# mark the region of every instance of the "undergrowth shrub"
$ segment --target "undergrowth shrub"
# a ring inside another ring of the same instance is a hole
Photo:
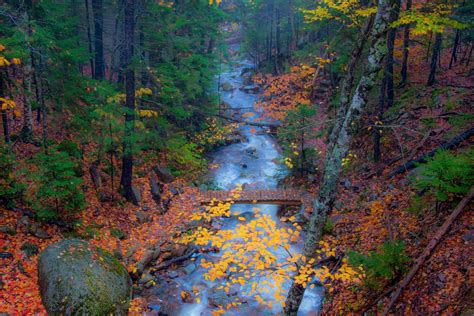
[[[460,196],[466,194],[474,181],[474,150],[470,149],[467,153],[455,154],[448,151],[439,151],[424,164],[419,164],[421,170],[413,180],[414,185],[417,189],[426,191],[438,201],[443,202],[448,200],[452,197]]]
[[[7,150],[9,149],[5,147],[0,147],[0,203],[8,208],[12,208],[22,197],[25,189],[25,185],[19,182],[17,177],[16,170],[16,165],[15,156]]]
[[[83,191],[81,189],[82,179],[76,176],[75,172],[76,164],[66,152],[59,151],[53,147],[47,154],[43,152],[39,153],[34,159],[39,169],[32,174],[32,179],[36,181],[37,185],[33,198],[32,205],[37,212],[37,217],[42,220],[47,220],[60,218],[67,219],[72,215],[82,210],[86,204]]]
[[[407,270],[407,264],[409,259],[405,252],[405,246],[403,242],[399,241],[395,241],[393,242],[386,242],[376,251],[372,251],[367,254],[359,253],[351,250],[348,254],[350,264],[354,266],[362,266],[365,272],[365,277],[364,284],[372,291],[381,291],[386,283],[390,283]]]

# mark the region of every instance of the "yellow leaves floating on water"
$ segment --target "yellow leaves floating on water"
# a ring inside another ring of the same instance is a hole
[[[212,231],[205,227],[199,227],[194,231],[181,238],[181,242],[193,243],[199,246],[217,247],[220,251],[220,256],[217,260],[207,261],[204,257],[201,261],[201,267],[207,270],[203,277],[209,281],[222,281],[220,289],[228,293],[232,285],[236,284],[241,285],[244,291],[243,295],[254,297],[260,304],[272,310],[274,303],[284,305],[287,289],[283,289],[283,284],[293,279],[299,284],[313,288],[315,278],[323,283],[334,282],[359,282],[363,273],[348,265],[347,260],[343,259],[342,265],[337,272],[331,272],[327,266],[320,266],[319,260],[336,255],[335,249],[328,243],[323,241],[319,244],[320,248],[313,259],[296,253],[292,253],[290,244],[299,240],[302,228],[296,221],[296,216],[280,219],[288,224],[278,225],[269,215],[254,209],[255,218],[249,221],[237,212],[232,213],[239,221],[235,228]],[[230,194],[231,199],[225,202],[215,201],[204,210],[195,214],[192,218],[198,220],[202,219],[210,221],[214,217],[231,216],[230,208],[233,203],[232,197],[239,196],[243,187],[239,186]],[[234,301],[213,311],[213,315],[221,315],[227,310],[239,305],[239,299],[236,295]],[[263,294],[269,294],[271,289],[272,300],[262,298]],[[289,254],[285,259],[281,257],[282,252]]]

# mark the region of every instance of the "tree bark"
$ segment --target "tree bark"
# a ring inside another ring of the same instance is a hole
[[[374,142],[373,149],[374,150],[373,155],[374,162],[378,162],[381,157],[381,146],[380,142],[382,129],[378,127],[378,122],[382,120],[383,115],[384,111],[385,99],[387,88],[387,79],[385,75],[382,80],[380,90],[377,111],[376,109],[375,123],[375,127],[373,131]]]
[[[132,188],[133,167],[132,135],[134,130],[135,110],[135,74],[131,64],[134,52],[133,46],[135,26],[134,16],[135,16],[134,0],[125,0],[124,17],[124,56],[126,68],[125,75],[126,103],[125,101],[125,130],[123,144],[122,171],[121,182],[124,191],[124,195],[127,200],[136,202],[134,196]]]
[[[104,50],[103,52],[103,27],[104,23],[103,12],[103,0],[92,0],[92,5],[94,21],[94,52],[95,60],[94,75],[94,79],[99,80],[104,79],[105,75]]]
[[[360,34],[351,53],[351,57],[347,67],[347,71],[341,86],[339,106],[334,127],[332,129],[329,139],[328,153],[332,149],[332,145],[335,143],[335,139],[339,133],[343,123],[345,113],[346,113],[354,83],[355,70],[359,62],[368,37],[372,28],[375,16],[372,15],[366,19]]]
[[[304,246],[303,255],[309,258],[313,257],[317,248],[322,235],[322,229],[332,208],[337,190],[337,185],[342,167],[342,160],[348,153],[352,137],[349,130],[352,123],[356,121],[365,109],[367,102],[369,91],[374,87],[377,75],[381,68],[383,59],[386,53],[386,35],[390,18],[389,9],[392,5],[392,1],[388,0],[378,0],[378,7],[372,32],[372,41],[368,57],[368,63],[360,80],[343,121],[340,131],[335,139],[335,143],[326,159],[322,185],[313,205],[313,212],[309,220],[307,235]],[[284,310],[285,315],[296,315],[303,297],[305,289],[303,286],[293,281],[293,283],[288,294]]]
[[[33,128],[32,105],[31,99],[32,89],[32,77],[33,73],[32,60],[32,55],[31,48],[29,48],[29,55],[25,64],[24,71],[23,87],[24,93],[24,119],[22,131],[22,136],[23,140],[28,142],[32,141],[33,135]],[[25,42],[29,45],[31,34],[32,36],[32,30],[28,11],[25,10],[24,17],[27,22],[27,26]]]
[[[290,45],[288,55],[290,55],[291,51],[295,50],[297,45],[296,40],[296,35],[294,19],[294,0],[289,0],[289,4],[288,21],[290,28]]]
[[[449,65],[449,69],[451,69],[453,65],[453,64],[457,62],[457,51],[460,39],[460,30],[457,30],[456,33],[453,45],[452,52]]]
[[[395,96],[394,93],[393,68],[394,58],[394,47],[396,35],[396,28],[389,28],[387,35],[387,53],[385,60],[384,77],[382,81],[377,114],[376,121],[381,122],[386,108],[389,108],[393,106]],[[374,128],[374,162],[379,162],[381,155],[381,146],[380,142],[381,138],[381,128]],[[400,10],[401,0],[396,0],[392,11],[390,15],[390,23],[398,19],[399,12]]]
[[[84,0],[86,13],[86,20],[87,28],[86,26],[87,32],[88,45],[88,49],[90,56],[89,60],[90,66],[90,73],[93,75],[95,73],[94,68],[93,52],[92,45],[92,41],[90,23],[90,15],[89,4],[89,0]]]
[[[385,61],[385,72],[386,84],[387,102],[386,104],[387,108],[391,108],[393,105],[395,96],[393,76],[394,52],[394,48],[396,36],[397,29],[392,27],[388,30],[387,37],[387,55]],[[392,11],[390,17],[390,23],[397,20],[400,12],[401,0],[396,0]]]
[[[410,26],[408,23],[404,28],[403,49],[403,55],[401,71],[401,80],[400,85],[402,86],[406,84],[408,80],[408,59],[409,55],[410,35]],[[413,0],[407,0],[406,5],[406,11],[409,11],[411,9],[412,1]]]
[[[440,57],[442,40],[442,33],[436,33],[434,46],[433,47],[432,57],[431,62],[430,71],[427,83],[427,86],[431,86],[435,83],[436,79],[436,74],[438,59]]]

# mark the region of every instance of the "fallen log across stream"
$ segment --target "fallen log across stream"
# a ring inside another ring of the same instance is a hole
[[[259,127],[277,128],[280,124],[274,123],[253,122],[251,122],[234,118],[223,115],[217,114],[216,116],[232,122],[239,123],[246,125],[254,126]]]

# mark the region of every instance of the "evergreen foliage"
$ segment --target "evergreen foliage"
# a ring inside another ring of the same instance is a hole
[[[439,151],[432,158],[428,159],[427,164],[419,164],[420,172],[413,181],[416,188],[422,190],[426,190],[440,202],[447,201],[452,196],[460,196],[468,192],[474,180],[474,151],[471,150],[466,153],[454,154],[448,151]]]
[[[300,105],[294,110],[287,111],[286,124],[278,130],[278,137],[284,149],[284,156],[291,158],[292,164],[295,167],[301,172],[310,168],[315,165],[314,160],[318,158],[318,154],[311,146],[306,146],[308,141],[320,136],[318,133],[314,132],[314,123],[311,119],[317,112],[314,106],[306,105]]]
[[[398,277],[408,268],[407,264],[409,260],[405,252],[405,246],[403,242],[398,241],[384,243],[377,251],[373,251],[366,255],[351,250],[348,254],[350,264],[354,266],[362,266],[366,275],[365,283],[368,288],[376,291],[382,289],[385,282],[391,282]]]
[[[5,146],[0,148],[0,203],[7,207],[14,207],[16,202],[21,199],[24,191],[26,187],[18,181],[15,168],[16,167],[15,158],[13,154],[9,152],[9,148]]]
[[[83,191],[81,189],[82,180],[76,176],[74,170],[76,166],[69,155],[65,152],[58,151],[57,148],[53,148],[47,153],[41,152],[35,157],[35,161],[38,167],[38,171],[31,176],[37,182],[37,187],[34,193],[32,204],[37,213],[36,214],[39,219],[46,220],[61,218],[64,219],[70,219],[71,215],[80,211],[84,208],[86,204]]]

